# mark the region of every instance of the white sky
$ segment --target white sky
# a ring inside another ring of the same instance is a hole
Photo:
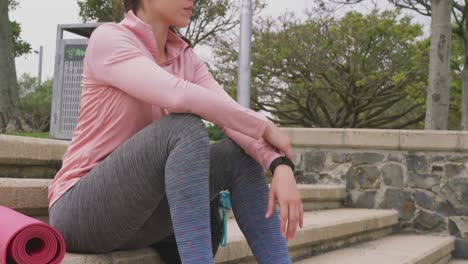
[[[44,46],[43,68],[42,81],[53,77],[54,65],[56,33],[57,24],[76,23],[80,23],[78,4],[76,0],[19,0],[19,7],[10,13],[10,19],[18,21],[22,26],[21,38],[32,45],[33,50],[38,50],[40,45]],[[286,10],[293,11],[300,15],[303,15],[303,10],[311,6],[312,0],[267,0],[267,6],[263,14],[265,15],[278,16]],[[31,73],[33,76],[37,76],[39,59],[37,54],[31,52],[31,54],[17,58],[16,65],[18,78],[25,72]],[[197,47],[195,49],[204,59],[209,60],[209,50],[205,47]],[[415,21],[426,25],[426,31],[430,22],[429,18],[422,17],[411,13],[415,17]],[[370,4],[354,6],[351,9],[357,9],[365,13],[370,8]],[[378,1],[380,8],[392,8],[386,1],[382,0]]]

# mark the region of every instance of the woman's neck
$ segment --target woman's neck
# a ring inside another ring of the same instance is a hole
[[[147,14],[142,10],[139,10],[137,16],[142,20],[148,24],[152,26],[152,29],[157,46],[159,49],[160,58],[157,58],[158,62],[163,62],[168,59],[167,58],[166,47],[167,36],[169,28],[169,25],[167,25],[163,22],[159,20],[155,17],[153,17]]]

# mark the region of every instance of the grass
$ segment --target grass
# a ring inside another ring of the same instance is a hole
[[[15,133],[10,133],[6,134],[5,132],[5,135],[24,136],[27,137],[46,138],[49,138],[49,132],[38,132],[34,133],[24,132],[13,132]]]

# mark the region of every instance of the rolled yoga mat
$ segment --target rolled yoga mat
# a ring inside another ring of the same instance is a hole
[[[53,227],[37,219],[27,216],[7,207],[0,205],[0,264],[59,264],[63,259],[66,252],[66,248],[64,240],[61,234]]]

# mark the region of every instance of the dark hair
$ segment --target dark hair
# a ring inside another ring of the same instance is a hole
[[[141,1],[139,0],[123,0],[124,7],[126,12],[127,12],[130,10],[131,10],[136,14],[138,9],[140,8]],[[169,26],[169,30],[170,30],[178,36],[182,38],[184,41],[188,43],[191,48],[192,46],[192,45],[191,41],[181,34],[180,33],[174,26]]]

